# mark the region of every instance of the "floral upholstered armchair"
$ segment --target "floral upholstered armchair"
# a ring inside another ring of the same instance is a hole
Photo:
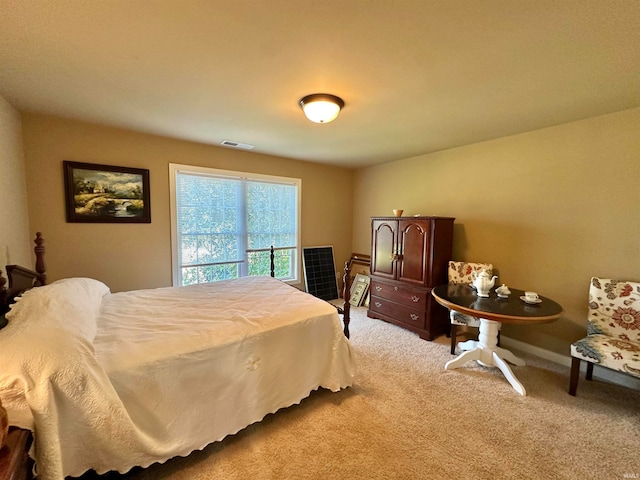
[[[449,261],[448,270],[448,283],[458,284],[462,283],[469,284],[473,282],[472,273],[478,274],[485,269],[489,275],[493,275],[493,264],[463,262],[459,261]],[[479,318],[461,313],[454,310],[450,310],[451,334],[451,354],[455,354],[457,330],[457,326],[476,327],[480,327],[480,322]]]
[[[577,388],[581,360],[587,361],[586,379],[591,380],[594,364],[605,367],[640,378],[640,283],[597,278],[593,277],[590,284],[589,297],[587,336],[577,341],[571,345],[572,362],[569,393],[575,396]]]

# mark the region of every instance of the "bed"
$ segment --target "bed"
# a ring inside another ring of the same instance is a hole
[[[38,234],[36,241],[36,272],[20,267],[7,269],[9,284],[0,279],[0,298],[5,304],[16,299],[6,315],[8,323],[0,332],[0,398],[9,415],[10,424],[35,433],[31,452],[39,479],[47,480],[80,475],[88,470],[125,472],[135,466],[145,467],[178,456],[187,455],[263,419],[266,415],[299,402],[321,387],[335,392],[353,385],[355,366],[348,335],[348,295],[343,329],[337,307],[270,277],[251,277],[186,287],[171,287],[112,293],[104,283],[90,278],[68,278],[45,285],[43,238]]]

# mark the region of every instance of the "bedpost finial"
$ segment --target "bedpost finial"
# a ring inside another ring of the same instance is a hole
[[[45,273],[46,269],[44,259],[44,254],[45,250],[44,243],[41,232],[36,232],[36,237],[34,241],[36,245],[34,249],[36,257],[35,269],[38,274],[37,286],[45,285],[46,279]]]
[[[346,260],[345,264],[343,280],[343,314],[344,334],[348,339],[350,336],[349,328],[350,318],[350,293],[351,281],[350,270],[351,262]]]
[[[274,247],[275,246],[271,245],[270,250],[270,276],[275,279],[275,258]]]

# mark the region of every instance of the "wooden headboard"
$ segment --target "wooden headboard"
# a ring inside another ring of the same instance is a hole
[[[40,232],[36,232],[36,237],[34,241],[36,245],[34,248],[36,258],[35,271],[18,265],[6,265],[6,272],[8,279],[8,285],[0,269],[0,314],[4,314],[9,309],[9,305],[13,302],[15,298],[25,291],[33,287],[45,285],[46,281],[46,269],[44,259],[45,248],[44,241]]]

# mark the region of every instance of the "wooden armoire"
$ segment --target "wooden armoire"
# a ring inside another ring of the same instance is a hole
[[[368,316],[386,321],[416,332],[422,339],[431,340],[447,332],[449,327],[448,311],[437,303],[431,294],[431,289],[438,285],[447,283],[447,275],[448,263],[451,258],[454,218],[448,217],[420,216],[418,217],[373,217],[371,224],[372,229],[370,298]]]

